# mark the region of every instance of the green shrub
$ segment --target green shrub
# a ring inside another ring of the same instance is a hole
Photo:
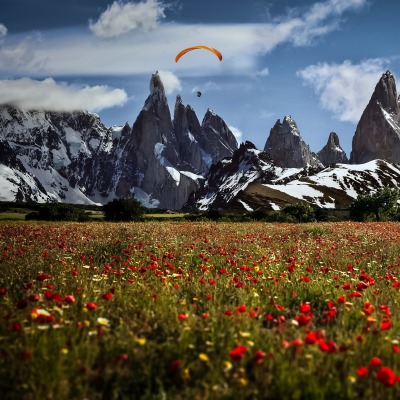
[[[282,210],[282,212],[292,216],[297,219],[298,223],[305,222],[310,222],[314,220],[315,220],[315,216],[313,208],[307,203],[301,202],[297,202],[299,203],[286,205]]]
[[[26,215],[25,218],[27,220],[34,220],[57,221],[68,221],[83,222],[88,220],[89,218],[87,214],[84,210],[79,208],[72,205],[61,203],[48,203],[41,205],[37,206],[37,211],[32,212]]]
[[[123,221],[138,221],[142,219],[146,211],[146,209],[142,206],[140,202],[133,198],[122,198],[120,199],[115,199],[103,206],[104,215],[106,221],[116,221],[114,222]]]
[[[350,207],[350,218],[355,221],[363,221],[368,220],[369,217],[374,217],[378,223],[382,218],[389,219],[394,219],[398,209],[397,201],[400,195],[398,190],[400,189],[384,187],[377,189],[373,194],[360,194],[353,202]]]

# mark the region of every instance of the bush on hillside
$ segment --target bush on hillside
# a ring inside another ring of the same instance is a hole
[[[400,195],[399,189],[384,187],[377,189],[373,194],[359,194],[350,207],[350,218],[355,221],[364,221],[368,219],[368,217],[373,216],[378,223],[384,217],[391,220],[398,210],[397,200],[399,199]]]

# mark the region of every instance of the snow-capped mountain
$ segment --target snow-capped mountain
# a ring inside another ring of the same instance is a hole
[[[64,113],[58,113],[39,111],[26,111],[10,106],[1,106],[0,111],[0,139],[3,149],[0,160],[1,176],[1,183],[0,201],[55,201],[75,203],[93,203],[85,194],[85,182],[91,180],[96,173],[88,164],[109,140],[111,132],[102,125],[97,115],[86,112]]]
[[[331,131],[326,146],[317,153],[313,152],[303,140],[295,120],[289,115],[278,121],[271,130],[263,151],[257,150],[251,142],[242,143],[239,148],[235,138],[225,122],[213,110],[208,110],[200,124],[193,109],[177,96],[172,120],[163,85],[157,72],[150,79],[150,93],[132,127],[128,124],[106,128],[96,114],[83,111],[70,113],[22,110],[10,105],[0,106],[0,201],[44,202],[49,201],[90,204],[95,203],[104,204],[115,198],[134,196],[147,207],[195,210],[206,210],[212,208],[235,209],[277,209],[286,204],[303,200],[322,207],[346,208],[357,195],[384,186],[398,186],[400,155],[400,106],[393,75],[388,70],[380,79],[358,125],[354,136],[350,164],[340,146],[338,135]]]
[[[176,102],[174,117],[172,121],[163,85],[158,74],[154,73],[150,82],[150,93],[132,128],[128,125],[106,129],[96,114],[85,112],[63,113],[22,110],[12,106],[0,106],[0,145],[3,150],[0,157],[0,201],[54,201],[89,204],[94,202],[103,204],[115,198],[134,196],[148,207],[180,209],[192,191],[197,189],[211,165],[226,156],[230,156],[237,147],[236,139],[223,120],[211,110],[207,111],[201,125],[190,106],[184,107],[179,96]]]
[[[323,208],[347,208],[359,193],[366,193],[383,186],[398,187],[400,182],[400,167],[395,163],[400,163],[400,105],[393,76],[388,70],[380,79],[358,125],[354,136],[350,164],[347,164],[347,156],[340,146],[338,136],[335,132],[330,133],[327,144],[315,155],[303,140],[295,122],[290,115],[284,117],[282,124],[279,119],[272,129],[264,147],[264,152],[260,152],[249,144],[240,147],[230,159],[226,159],[211,168],[203,187],[191,195],[184,207],[190,210],[198,209],[205,210],[213,208],[251,210],[260,209],[278,209],[286,204],[304,201]]]
[[[400,167],[383,160],[374,160],[367,163],[354,165],[346,164],[335,164],[328,167],[310,166],[303,168],[284,168],[277,166],[267,153],[259,151],[250,142],[246,142],[237,149],[231,158],[227,158],[212,167],[203,188],[191,194],[183,209],[190,211],[197,210],[224,209],[248,211],[260,209],[280,210],[286,204],[304,201],[322,208],[347,208],[359,193],[368,193],[373,189],[385,186],[396,187],[400,185]]]

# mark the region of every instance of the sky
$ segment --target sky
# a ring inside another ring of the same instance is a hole
[[[262,151],[272,127],[288,114],[295,120],[304,141],[316,152],[322,149],[332,131],[338,134],[342,148],[350,156],[352,139],[358,122],[382,74],[389,69],[398,81],[400,74],[400,50],[396,32],[400,7],[399,0],[160,0],[0,0],[0,104],[12,103],[23,108],[68,111],[83,109],[98,113],[105,126],[133,124],[149,94],[149,84],[153,73],[158,71],[163,82],[172,116],[177,94],[181,95],[183,103],[192,107],[201,122],[208,108],[222,117],[240,142],[249,140]],[[210,51],[198,50],[187,53],[176,63],[175,56],[181,49],[197,45],[206,45],[218,49],[223,55],[222,62]],[[201,90],[201,98],[195,94]]]

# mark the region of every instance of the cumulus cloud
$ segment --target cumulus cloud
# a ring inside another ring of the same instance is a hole
[[[118,36],[137,29],[147,31],[157,28],[160,19],[165,17],[164,10],[165,8],[162,3],[156,0],[146,0],[138,3],[130,2],[124,3],[121,1],[115,1],[100,15],[99,19],[95,22],[90,21],[89,26],[91,31],[97,36],[103,38],[110,38]]]
[[[158,73],[163,84],[166,95],[168,95],[174,92],[175,91],[177,91],[181,90],[181,85],[180,81],[176,75],[169,71],[167,71],[159,70]]]
[[[355,123],[359,121],[361,115],[367,104],[383,70],[387,68],[388,61],[384,59],[368,59],[358,64],[354,64],[350,61],[346,61],[341,64],[330,63],[320,63],[316,65],[311,65],[304,69],[297,72],[297,75],[304,80],[305,84],[310,85],[319,97],[320,103],[323,108],[333,113],[334,116],[341,121],[349,121]]]
[[[232,133],[235,137],[238,143],[241,143],[243,134],[239,129],[233,126],[229,126],[229,130],[230,129]]]
[[[111,88],[107,86],[88,86],[80,87],[69,85],[60,84],[50,78],[40,81],[27,78],[12,80],[0,80],[0,104],[11,104],[26,109],[43,109],[49,111],[73,111],[77,110],[100,111],[106,108],[123,105],[127,100],[127,95],[124,90]]]

